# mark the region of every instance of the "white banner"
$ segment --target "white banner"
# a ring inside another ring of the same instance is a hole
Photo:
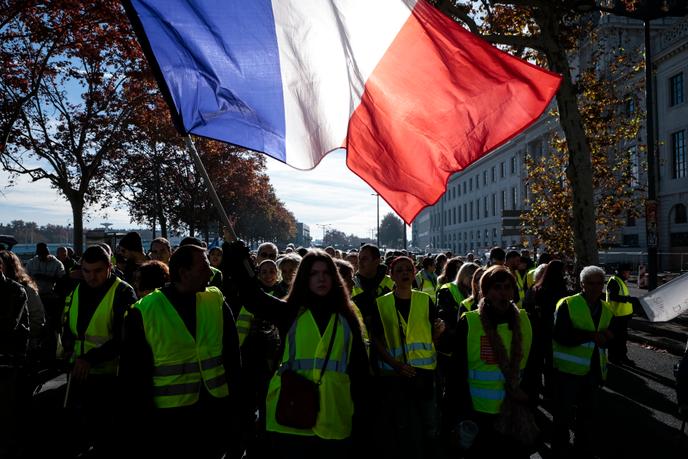
[[[688,274],[684,274],[678,277],[654,290],[644,297],[640,298],[640,302],[651,322],[663,322],[671,320],[684,312],[688,311]]]

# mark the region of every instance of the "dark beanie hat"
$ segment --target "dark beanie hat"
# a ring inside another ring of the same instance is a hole
[[[131,251],[142,253],[144,252],[141,237],[138,232],[129,232],[119,241],[119,246]]]
[[[185,237],[180,243],[179,245],[182,246],[189,245],[193,245],[197,246],[202,247],[204,246],[202,241],[198,238],[189,236],[190,237]]]

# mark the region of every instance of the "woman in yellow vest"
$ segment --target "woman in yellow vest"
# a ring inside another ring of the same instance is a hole
[[[391,276],[396,286],[395,290],[377,299],[378,314],[373,316],[370,330],[374,348],[378,355],[380,370],[379,389],[384,412],[387,416],[386,422],[381,422],[381,439],[386,442],[388,457],[416,458],[433,457],[438,437],[438,416],[435,386],[435,369],[438,361],[434,343],[444,329],[444,324],[438,319],[433,301],[428,294],[412,289],[415,271],[412,260],[407,257],[398,257],[390,263]]]
[[[353,428],[354,412],[361,412],[366,403],[364,397],[368,384],[368,361],[361,333],[360,322],[352,308],[348,293],[331,257],[321,250],[311,250],[303,257],[286,302],[262,293],[246,273],[242,263],[250,256],[241,242],[226,244],[225,254],[233,261],[229,267],[232,278],[238,280],[242,299],[247,309],[256,316],[276,324],[285,344],[279,368],[270,381],[266,401],[266,419],[269,438],[275,457],[324,458],[351,458],[351,436]],[[319,410],[313,424],[308,427],[297,427],[293,417],[306,407],[295,405],[288,409],[280,402],[284,376],[288,373],[291,381],[294,373],[316,383],[319,401]]]
[[[479,431],[471,450],[475,457],[530,457],[526,445],[534,443],[538,432],[527,404],[527,396],[520,386],[522,374],[529,356],[532,337],[531,327],[526,312],[518,309],[514,302],[516,280],[505,266],[493,266],[485,271],[480,280],[480,290],[483,295],[477,308],[466,313],[461,318],[455,336],[451,370],[447,390],[448,412],[452,415],[454,425],[458,428],[460,422],[470,420],[477,423]]]
[[[459,318],[466,312],[476,309],[482,297],[480,290],[480,280],[482,276],[485,272],[485,268],[480,267],[474,271],[471,280],[471,286],[470,295],[468,296],[461,302],[459,310]]]
[[[422,261],[422,269],[416,274],[415,279],[417,290],[427,293],[434,301],[438,285],[437,281],[436,264],[434,257],[429,256],[424,258]]]
[[[606,347],[612,336],[608,328],[613,314],[602,297],[605,280],[605,271],[596,266],[587,266],[580,272],[582,293],[561,299],[556,308],[553,333],[553,354],[557,380],[554,403],[554,428],[552,446],[555,457],[564,457],[569,451],[569,430],[575,416],[576,421],[574,446],[578,457],[593,457],[593,434],[601,431],[596,425],[598,390],[606,378],[607,366]]]

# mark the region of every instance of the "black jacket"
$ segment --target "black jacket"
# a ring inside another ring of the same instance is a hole
[[[5,277],[4,274],[0,273],[0,313],[0,364],[7,365],[22,364],[25,360],[29,342],[29,318],[27,296],[23,287],[18,283]]]

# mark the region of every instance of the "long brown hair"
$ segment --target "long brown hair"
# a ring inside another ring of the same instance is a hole
[[[6,277],[32,289],[39,290],[33,278],[27,273],[17,255],[10,251],[2,250],[0,253],[0,261],[4,266],[4,273]]]
[[[286,298],[287,304],[295,308],[302,307],[308,308],[313,306],[315,296],[310,290],[309,284],[311,269],[316,262],[323,262],[327,267],[328,272],[332,279],[332,287],[324,299],[318,299],[318,302],[324,302],[332,306],[334,312],[341,314],[346,318],[350,325],[357,325],[358,321],[352,308],[348,291],[338,271],[332,258],[327,253],[322,250],[316,249],[311,249],[303,258],[299,266],[289,293]]]

